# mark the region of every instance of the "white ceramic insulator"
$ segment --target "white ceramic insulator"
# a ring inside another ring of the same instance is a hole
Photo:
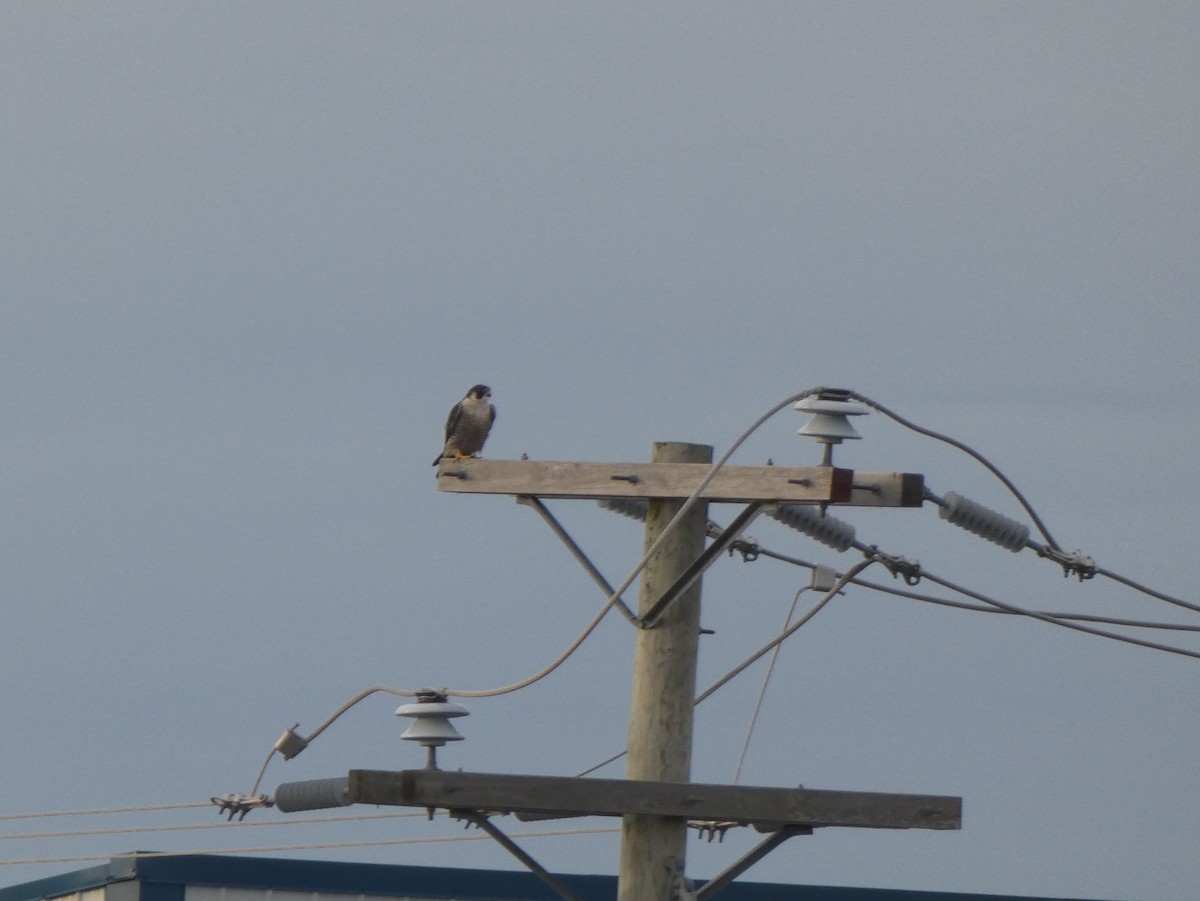
[[[275,805],[281,812],[293,812],[349,806],[353,803],[349,796],[348,777],[329,778],[279,784],[275,794]]]
[[[954,492],[949,492],[943,497],[944,505],[938,508],[940,517],[1012,552],[1017,552],[1028,546],[1029,527]]]
[[[810,505],[790,504],[781,504],[767,512],[778,521],[840,552],[844,552],[853,545],[855,538],[855,529],[851,524],[828,515],[820,516]]]

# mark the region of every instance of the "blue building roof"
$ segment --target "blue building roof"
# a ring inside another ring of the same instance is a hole
[[[532,873],[505,871],[207,855],[115,857],[106,864],[0,889],[0,901],[36,901],[136,880],[139,884],[138,901],[184,901],[186,886],[200,886],[365,895],[468,899],[472,901],[560,901],[559,896]],[[1052,901],[1044,898],[863,888],[807,886],[737,881],[717,894],[720,901]],[[562,882],[586,901],[611,901],[616,895],[616,878],[611,876],[561,875]]]

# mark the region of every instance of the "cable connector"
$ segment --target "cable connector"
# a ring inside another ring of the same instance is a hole
[[[703,821],[689,821],[687,826],[697,831],[698,838],[703,839],[710,843],[715,839],[719,843],[723,841],[728,829],[742,825],[735,821],[705,820]]]
[[[872,545],[864,554],[870,560],[878,562],[885,566],[893,577],[901,577],[907,585],[912,586],[919,584],[922,575],[919,560],[910,560],[902,556],[888,554],[879,550],[877,546]]]
[[[239,793],[232,793],[221,796],[210,798],[211,802],[218,807],[219,814],[227,814],[229,821],[233,820],[236,815],[239,821],[243,820],[249,811],[253,809],[263,809],[273,807],[274,803],[267,795],[246,795]]]
[[[1068,553],[1041,545],[1038,549],[1038,554],[1060,564],[1063,569],[1065,578],[1075,574],[1081,582],[1085,580],[1090,580],[1096,575],[1097,567],[1094,559],[1078,550]]]
[[[739,539],[730,544],[728,549],[728,553],[731,557],[736,552],[740,554],[743,562],[747,563],[756,561],[760,555],[759,544],[755,539],[748,537]]]

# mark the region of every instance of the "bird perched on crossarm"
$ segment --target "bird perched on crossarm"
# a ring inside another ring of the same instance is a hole
[[[436,466],[444,459],[454,459],[477,456],[483,447],[496,416],[495,407],[490,403],[491,389],[484,384],[476,384],[469,390],[464,398],[454,405],[447,418],[445,429],[445,443],[442,451],[432,464]]]

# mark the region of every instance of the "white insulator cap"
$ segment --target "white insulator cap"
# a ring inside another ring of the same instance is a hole
[[[822,443],[836,444],[846,440],[862,439],[849,422],[847,417],[864,415],[868,412],[859,405],[844,401],[824,400],[818,397],[809,397],[798,402],[793,406],[796,411],[812,414],[811,420],[796,433],[802,436],[811,437]]]
[[[1027,526],[985,506],[953,492],[948,492],[943,499],[943,505],[939,507],[939,516],[957,526],[973,533],[1012,552],[1017,552],[1028,546],[1029,530]]]
[[[443,696],[435,694],[419,698],[416,703],[403,705],[396,710],[396,716],[414,717],[414,723],[400,736],[404,740],[414,741],[426,747],[440,747],[451,741],[460,741],[464,738],[448,720],[451,718],[469,715],[469,711],[461,705],[447,702]]]

